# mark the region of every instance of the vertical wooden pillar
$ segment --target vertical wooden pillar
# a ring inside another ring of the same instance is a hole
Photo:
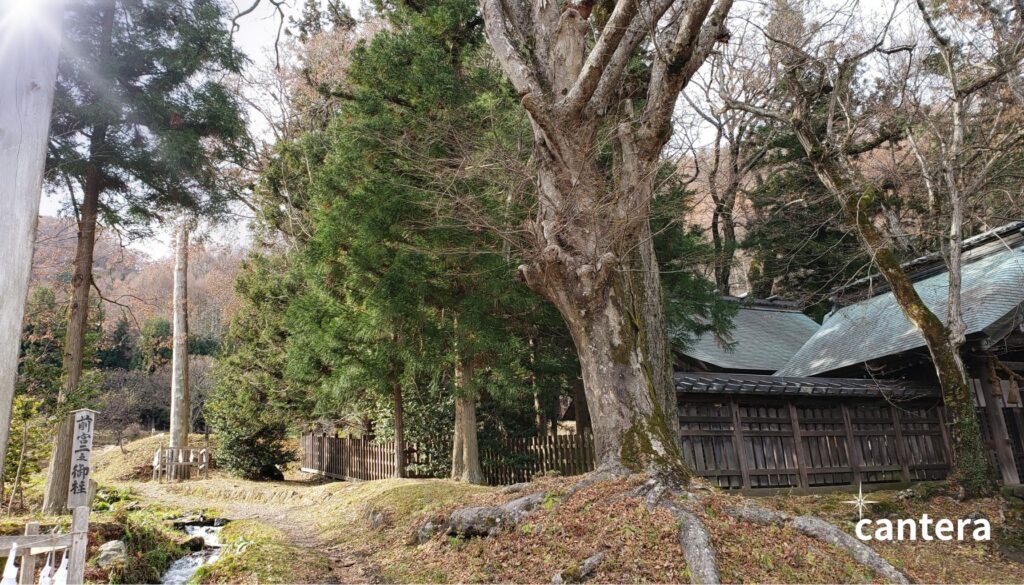
[[[907,450],[907,446],[902,431],[899,410],[896,406],[890,404],[889,408],[892,414],[892,417],[897,446],[897,455],[900,461],[901,467],[901,481],[909,484],[910,480],[909,464]]]
[[[1020,480],[1014,459],[1008,431],[1001,407],[1002,392],[1000,379],[990,359],[979,359],[974,362],[974,374],[980,380],[985,404],[984,409],[988,420],[992,438],[993,448],[996,454],[1001,478],[1005,484],[1019,484]]]
[[[71,540],[69,554],[68,585],[80,585],[84,583],[84,573],[86,561],[89,507],[80,506],[73,509],[71,532]]]
[[[34,241],[43,177],[62,26],[63,6],[59,0],[30,0],[38,8],[32,19],[5,25],[6,12],[14,8],[16,2],[0,3],[0,138],[0,164],[4,177],[0,185],[0,234],[3,238],[3,253],[0,257],[0,470],[4,467],[18,365],[23,316],[30,276]]]
[[[943,448],[946,462],[950,471],[952,470],[953,461],[952,454],[952,445],[945,414],[945,406],[936,407],[936,409],[939,421],[939,426],[942,437]]]
[[[733,427],[733,438],[738,461],[740,466],[742,487],[746,489],[751,487],[748,463],[746,456],[746,447],[742,429],[742,425],[740,417],[738,403],[733,399],[729,400],[732,415]]]
[[[800,487],[806,488],[810,487],[806,467],[806,460],[802,442],[802,438],[798,416],[798,411],[793,401],[788,401],[790,421],[793,433],[794,441],[794,451],[799,475]]]
[[[846,403],[842,403],[841,407],[847,441],[848,457],[853,477],[853,481],[860,484],[863,478],[861,471],[862,460],[859,445],[854,434],[849,409]]]
[[[36,560],[35,556],[31,554],[31,547],[27,547],[26,553],[22,558],[18,583],[21,585],[32,585],[35,581],[35,564]],[[24,534],[28,536],[39,535],[39,522],[31,522],[26,525]]]

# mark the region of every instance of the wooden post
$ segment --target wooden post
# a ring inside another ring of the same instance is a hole
[[[903,434],[902,435],[901,420],[899,414],[899,409],[893,405],[889,405],[892,417],[897,444],[897,456],[899,457],[901,465],[901,481],[908,484],[910,480],[909,463],[908,459],[907,448]]]
[[[152,481],[159,481],[159,474],[161,459],[162,446],[156,450],[153,460],[153,468]]]
[[[188,301],[187,282],[189,230],[187,220],[183,218],[178,223],[175,235],[175,262],[173,274],[173,327],[172,350],[171,403],[169,441],[169,447],[176,449],[184,449],[189,446],[190,418],[189,363],[187,348],[189,332],[188,319]],[[172,478],[178,480],[187,478],[187,467],[179,464],[173,467]]]
[[[974,362],[975,374],[981,383],[985,412],[987,417],[1002,480],[1007,485],[1020,483],[1020,478],[1017,471],[1007,428],[1001,407],[1002,391],[1000,380],[991,359],[979,359]]]
[[[942,438],[943,448],[947,465],[949,470],[952,470],[952,446],[945,415],[945,406],[936,407],[936,409],[939,421],[939,426]]]
[[[735,445],[735,449],[741,472],[741,484],[743,488],[751,488],[748,464],[746,457],[746,451],[738,405],[735,400],[729,399],[734,429],[733,430],[733,438]]]
[[[794,449],[799,476],[800,486],[804,488],[810,487],[807,472],[800,428],[797,409],[793,401],[788,401],[790,421],[794,437]]]
[[[31,546],[26,549],[21,562],[18,585],[30,585],[34,583],[35,571],[35,555],[31,555]],[[39,522],[31,522],[26,525],[24,534],[27,536],[39,535]]]
[[[853,432],[851,418],[848,407],[844,402],[841,406],[847,440],[847,446],[849,463],[852,471],[853,481],[859,484],[862,482],[860,449]]]
[[[48,140],[48,135],[60,43],[63,7],[59,0],[31,0],[36,12],[31,19],[16,20],[5,26],[6,11],[14,8],[18,3],[9,1],[0,7],[0,135],[0,167],[5,175],[0,185],[0,233],[3,237],[3,253],[0,257],[0,375],[0,469],[4,469],[18,363],[23,315],[29,282],[34,241]]]
[[[69,553],[68,585],[80,585],[84,583],[84,575],[86,559],[89,517],[89,508],[82,506],[73,508],[71,532],[71,541]]]

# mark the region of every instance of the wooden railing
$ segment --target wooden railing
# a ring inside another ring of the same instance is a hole
[[[208,478],[211,462],[211,458],[208,449],[180,448],[173,448],[160,446],[155,453],[153,460],[153,481],[172,480],[184,480],[196,477]]]
[[[84,506],[74,508],[70,532],[63,534],[39,534],[40,526],[36,521],[26,525],[25,534],[21,536],[0,536],[0,557],[9,557],[15,543],[17,546],[16,557],[20,557],[18,568],[18,583],[24,585],[38,582],[36,577],[38,561],[50,560],[51,570],[49,576],[52,579],[61,562],[63,553],[67,555],[67,584],[83,584],[88,540],[89,508]]]

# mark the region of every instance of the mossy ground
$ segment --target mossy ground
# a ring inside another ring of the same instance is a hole
[[[183,544],[188,538],[186,534],[174,529],[171,519],[179,517],[184,513],[179,509],[151,504],[142,505],[133,491],[128,488],[100,488],[90,518],[87,553],[86,581],[92,583],[156,583],[174,560],[188,553]],[[48,517],[33,513],[7,518],[0,522],[0,534],[11,535],[22,534],[26,522],[39,521],[42,534],[52,531],[66,532],[70,524],[70,516]],[[100,545],[113,540],[124,540],[128,555],[124,565],[101,568],[94,563]],[[37,570],[42,568],[42,563],[37,563]]]
[[[333,578],[338,579],[338,557],[360,570],[346,575],[356,581],[413,582],[549,582],[554,573],[574,567],[598,551],[607,555],[591,582],[687,582],[690,576],[679,548],[677,521],[661,509],[650,514],[630,492],[640,479],[623,479],[596,484],[563,501],[562,494],[580,478],[541,477],[520,493],[507,493],[498,488],[466,485],[444,480],[395,479],[369,482],[324,482],[312,481],[252,482],[220,477],[206,480],[167,484],[129,482],[142,499],[163,507],[194,508],[216,506],[225,517],[256,520],[229,524],[225,537],[261,543],[253,556],[229,556],[202,573],[203,582],[305,582],[328,578],[324,573],[324,554],[336,563]],[[744,497],[710,489],[697,511],[710,530],[724,582],[870,582],[878,579],[843,552],[786,528],[762,527],[732,519],[723,508],[741,503]],[[1024,582],[1024,566],[1001,556],[995,543],[930,543],[871,543],[876,550],[917,582]],[[490,539],[461,540],[439,533],[423,544],[414,544],[414,532],[428,520],[441,521],[455,508],[470,505],[495,505],[541,489],[551,494],[544,505],[516,529]],[[959,502],[947,495],[941,485],[921,484],[911,493],[871,492],[873,518],[891,515],[959,518],[979,513],[992,521],[994,529],[1001,528],[1003,499],[993,498]],[[789,495],[757,498],[757,504],[794,513],[819,515],[852,533],[855,516],[848,493],[804,496]]]
[[[230,523],[222,530],[220,537],[224,547],[221,557],[213,563],[201,567],[193,577],[191,583],[323,583],[331,581],[331,567],[329,558],[315,550],[295,546],[281,530],[253,520],[239,520]]]

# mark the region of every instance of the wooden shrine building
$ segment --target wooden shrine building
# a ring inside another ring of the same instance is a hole
[[[724,488],[822,488],[841,485],[900,483],[945,477],[949,469],[949,439],[941,394],[923,338],[905,317],[882,279],[875,275],[834,291],[834,307],[820,325],[789,304],[763,301],[741,301],[729,338],[723,341],[706,334],[677,354],[676,388],[678,392],[683,455],[697,472]],[[968,334],[964,354],[976,393],[976,405],[995,468],[1005,484],[1017,484],[1024,475],[1024,411],[1020,389],[1024,382],[1024,224],[1019,221],[964,241],[961,300]],[[945,321],[947,311],[948,275],[940,255],[929,255],[906,263],[918,292],[929,308]]]

